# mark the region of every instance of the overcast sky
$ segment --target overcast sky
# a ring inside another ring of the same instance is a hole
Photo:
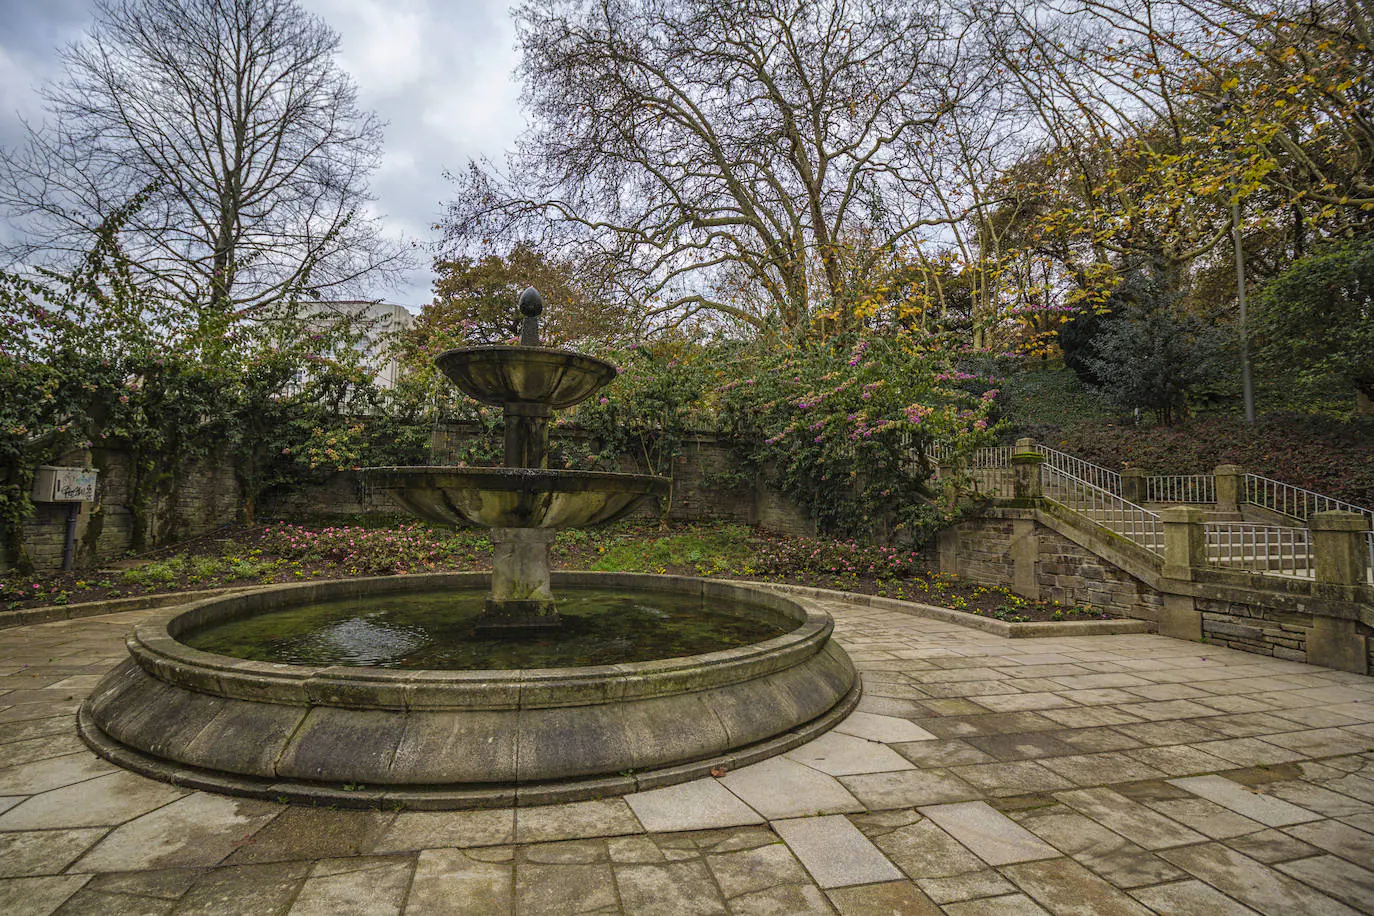
[[[387,122],[383,163],[371,182],[377,206],[391,232],[429,245],[436,237],[431,228],[451,190],[443,170],[458,169],[472,156],[499,158],[517,135],[522,124],[512,72],[517,62],[508,0],[301,0],[303,6],[322,17],[341,37],[341,64],[358,85],[361,103]],[[20,117],[39,122],[43,114],[34,88],[61,75],[56,48],[81,36],[91,22],[91,0],[0,0],[0,146],[13,146],[21,136]],[[431,279],[428,251],[421,253],[422,268],[390,298],[416,311],[428,301]]]

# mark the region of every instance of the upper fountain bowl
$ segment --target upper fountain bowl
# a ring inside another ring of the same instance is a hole
[[[555,409],[567,408],[584,401],[615,378],[617,371],[614,365],[596,358],[564,350],[523,346],[484,346],[448,350],[434,360],[440,370],[466,394],[483,403],[498,404],[517,402],[545,404]]]

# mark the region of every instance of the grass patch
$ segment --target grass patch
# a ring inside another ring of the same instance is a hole
[[[695,570],[698,575],[738,574],[749,567],[756,548],[751,530],[743,526],[730,525],[710,528],[694,528],[653,538],[634,537],[600,547],[600,555],[591,568],[596,571],[661,573],[683,567]]]

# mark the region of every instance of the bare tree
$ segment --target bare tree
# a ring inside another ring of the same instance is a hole
[[[980,81],[958,10],[936,0],[531,0],[517,10],[527,105],[536,125],[502,169],[476,162],[463,174],[445,226],[449,250],[532,238],[540,248],[602,260],[649,321],[684,320],[700,312],[720,314],[755,328],[774,322],[789,330],[804,328],[823,311],[843,326],[867,257],[911,240],[920,229],[960,218],[925,193],[946,120]]]
[[[202,339],[211,339],[236,319],[255,314],[289,296],[356,294],[403,263],[402,247],[383,238],[376,220],[366,215],[367,178],[378,160],[382,128],[375,115],[359,110],[354,84],[335,64],[338,35],[292,0],[97,0],[95,21],[85,39],[62,50],[67,76],[41,91],[50,117],[42,125],[30,125],[26,145],[0,155],[0,201],[24,239],[8,253],[12,260],[31,264],[65,257],[88,248],[92,231],[137,194],[147,198],[124,226],[121,242],[143,277],[194,309]]]

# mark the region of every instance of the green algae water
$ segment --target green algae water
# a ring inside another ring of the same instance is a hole
[[[660,591],[563,589],[556,595],[563,626],[554,631],[515,638],[477,635],[475,625],[487,593],[483,590],[406,593],[317,603],[230,621],[186,634],[180,640],[198,650],[250,660],[311,666],[344,665],[408,669],[466,670],[574,667],[626,663],[701,654],[763,641],[786,633],[795,626],[774,611],[747,603]]]

